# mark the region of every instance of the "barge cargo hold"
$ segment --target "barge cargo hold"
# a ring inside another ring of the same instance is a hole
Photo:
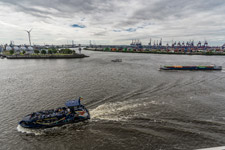
[[[160,70],[222,70],[222,66],[210,65],[208,66],[166,66],[160,67]]]

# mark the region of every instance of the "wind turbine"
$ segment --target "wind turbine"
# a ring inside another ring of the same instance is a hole
[[[25,30],[28,34],[29,41],[30,47],[31,45],[30,32],[33,30],[31,29],[29,30]]]

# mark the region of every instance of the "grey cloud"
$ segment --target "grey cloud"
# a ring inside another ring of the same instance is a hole
[[[39,13],[39,17],[44,17],[47,15],[51,15],[61,17],[70,17],[79,14],[88,15],[88,14],[92,15],[97,13],[101,13],[105,11],[112,11],[113,9],[113,2],[112,4],[110,0],[19,0],[21,1],[15,0],[0,0],[3,2],[12,5],[17,6],[17,10],[24,12],[30,13],[35,16],[35,13]],[[59,12],[56,12],[52,13],[48,11],[44,11],[33,8],[31,7],[33,6],[37,6],[42,7],[48,9],[52,8],[58,11]]]
[[[19,0],[0,0],[0,4],[6,5],[11,8],[12,12],[24,12],[19,14],[21,18],[26,14],[31,21],[35,20],[37,22],[33,26],[43,25],[47,26],[46,30],[54,28],[54,30],[48,31],[52,33],[52,37],[56,37],[54,35],[59,33],[63,30],[65,35],[64,38],[73,37],[72,31],[76,35],[85,39],[85,36],[100,38],[104,37],[104,38],[115,41],[125,41],[129,39],[133,39],[138,38],[142,39],[152,37],[158,38],[163,37],[181,37],[202,36],[217,36],[221,37],[225,30],[224,28],[225,18],[225,0],[137,0],[128,0],[124,1],[118,0]],[[84,30],[78,31],[68,29],[70,24],[74,24],[75,23],[84,25],[88,27]],[[12,21],[7,21],[9,17],[2,12],[3,16],[8,24],[13,24],[13,18]],[[32,24],[25,19],[21,19],[23,23],[21,27]],[[129,29],[136,29],[136,32],[114,32],[117,31],[124,31]],[[39,23],[44,21],[44,24]],[[141,30],[140,27],[144,27]]]
[[[34,16],[44,18],[53,16],[60,17],[66,17],[70,18],[71,16],[78,15],[84,17],[85,15],[90,16],[89,20],[90,18],[93,22],[100,22],[103,24],[108,22],[113,23],[108,20],[106,22],[107,15],[113,16],[114,12],[125,10],[125,8],[121,8],[120,1],[112,0],[19,0],[0,0],[1,1],[10,4],[15,5],[18,10],[24,12],[28,13]],[[224,6],[225,1],[221,0],[197,0],[162,0],[140,0],[139,5],[135,7],[133,14],[129,17],[119,18],[121,21],[114,24],[114,27],[131,27],[131,25],[135,25],[141,22],[146,21],[148,22],[157,20],[160,21],[174,19],[181,19],[192,16],[193,14],[201,12],[214,11],[214,10],[218,11],[219,7]],[[56,12],[50,12],[46,10],[41,10],[31,7],[36,6],[42,7],[48,9],[52,8],[58,11]],[[134,8],[129,8],[129,4],[132,0],[127,0],[127,9],[132,9]],[[223,9],[219,11],[224,11]]]
[[[112,0],[19,0],[21,1],[15,0],[0,0],[2,2],[14,5],[21,11],[31,12],[33,15],[37,12],[40,16],[49,14],[52,15],[61,15],[70,17],[71,15],[82,14],[89,15],[93,15],[98,14],[97,17],[106,15],[106,12],[114,12],[121,11],[120,6],[120,1]],[[138,21],[143,20],[161,20],[166,19],[172,16],[178,19],[180,18],[184,18],[193,14],[204,11],[215,10],[225,4],[225,1],[221,0],[189,0],[150,0],[152,1],[146,0],[139,0],[140,5],[139,8],[135,9],[132,16],[124,19],[124,25],[133,24]],[[46,11],[36,9],[31,6],[39,6],[45,8],[53,8],[59,12],[53,13]],[[123,10],[130,9],[134,9],[129,7],[129,3],[131,0],[127,1],[127,7]]]
[[[106,31],[103,31],[99,32],[93,33],[94,36],[106,36],[107,34],[107,32]]]
[[[221,6],[225,6],[225,1],[221,0],[216,0],[218,1],[212,0],[197,0],[199,1],[193,0],[159,0],[161,1],[156,0],[150,1],[140,0],[140,3],[143,3],[142,7],[135,11],[131,17],[124,21],[119,23],[118,26],[126,26],[132,24],[134,25],[139,23],[141,21],[161,21],[165,20],[165,21],[169,20],[174,19],[174,21],[181,19],[183,19],[189,17],[194,16],[199,13],[206,12],[211,12],[213,15],[214,11],[216,11],[225,12],[225,8],[221,9]]]

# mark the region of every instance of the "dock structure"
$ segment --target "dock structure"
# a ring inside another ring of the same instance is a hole
[[[123,52],[141,52],[146,53],[175,54],[181,54],[200,55],[225,55],[225,44],[221,46],[209,46],[208,42],[206,40],[203,42],[199,41],[196,45],[194,40],[186,41],[173,41],[170,45],[168,41],[165,46],[164,44],[163,46],[163,41],[161,37],[160,40],[152,40],[152,38],[150,38],[150,42],[146,45],[142,45],[142,42],[138,39],[133,39],[130,45],[92,45],[88,46],[85,48],[86,50],[103,51]]]

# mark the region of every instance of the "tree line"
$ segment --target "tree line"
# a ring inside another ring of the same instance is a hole
[[[56,53],[61,54],[72,54],[76,52],[70,49],[61,49],[59,50],[55,49],[51,49],[43,50],[45,49],[41,50],[34,50],[34,53],[37,54],[45,54],[43,55],[48,54],[58,54]],[[15,51],[14,50],[10,50],[9,52],[11,55],[15,53]],[[25,54],[26,52],[27,51],[22,51],[22,54]]]

